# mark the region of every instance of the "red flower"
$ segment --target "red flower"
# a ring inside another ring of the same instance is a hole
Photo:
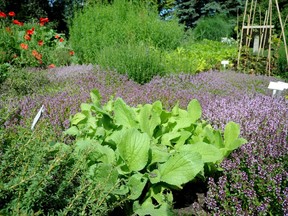
[[[61,38],[60,37],[59,42],[63,42],[64,40],[65,39]]]
[[[39,46],[43,46],[44,43],[43,40],[39,40],[38,43]]]
[[[61,37],[58,35],[53,36],[57,39]]]
[[[69,53],[72,57],[75,53],[73,50],[69,52]]]
[[[14,17],[15,16],[15,12],[12,11],[7,14],[11,17]]]
[[[33,29],[29,29],[25,32],[29,35],[32,35],[34,32],[35,28],[31,28]]]
[[[6,18],[6,14],[5,13],[0,11],[0,18]]]
[[[32,54],[36,59],[40,61],[42,59],[42,55],[35,50],[32,50]]]
[[[27,50],[28,49],[28,45],[23,43],[21,43],[20,46],[22,49]]]
[[[31,38],[27,33],[24,37],[25,40],[31,40]]]
[[[51,64],[47,67],[50,68],[54,68],[57,67],[53,64]]]
[[[13,23],[16,25],[23,26],[23,22],[19,22],[18,20],[13,20]]]
[[[49,19],[47,18],[41,18],[39,19],[41,23],[44,23],[49,22]]]
[[[41,18],[39,19],[40,23],[40,26],[44,26],[45,23],[49,22],[49,19],[47,18]]]

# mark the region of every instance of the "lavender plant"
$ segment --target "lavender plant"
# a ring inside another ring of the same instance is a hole
[[[18,124],[27,127],[31,125],[32,119],[42,104],[47,108],[40,122],[47,122],[60,135],[63,128],[67,129],[69,125],[69,116],[79,111],[80,103],[89,102],[89,93],[93,88],[97,88],[102,96],[102,103],[106,103],[112,95],[122,98],[129,106],[136,106],[137,104],[152,103],[157,100],[161,101],[164,108],[171,110],[177,100],[182,108],[187,106],[190,100],[197,99],[202,107],[203,118],[209,121],[216,128],[223,129],[226,122],[233,121],[241,125],[241,136],[247,139],[248,143],[235,152],[227,159],[222,162],[223,177],[209,180],[209,191],[206,197],[206,210],[214,214],[234,215],[239,213],[244,214],[287,214],[287,143],[288,119],[287,100],[283,97],[273,98],[271,90],[267,88],[270,81],[276,81],[276,77],[256,76],[232,72],[224,72],[210,71],[194,75],[181,74],[163,77],[156,77],[150,82],[144,85],[140,85],[113,71],[102,71],[98,68],[92,68],[92,66],[71,66],[58,69],[54,69],[47,71],[50,80],[57,86],[64,86],[61,91],[51,92],[44,95],[29,95],[20,100],[12,99],[0,101],[2,107],[7,106],[8,109],[19,108],[19,116],[18,121],[11,119],[5,123],[6,128]]]

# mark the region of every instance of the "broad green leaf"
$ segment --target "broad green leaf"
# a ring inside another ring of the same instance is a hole
[[[189,115],[188,117],[188,113],[187,112],[185,116],[183,115],[176,118],[176,124],[174,128],[173,127],[173,131],[179,131],[181,129],[187,128],[191,126],[193,124],[193,120]]]
[[[129,199],[134,200],[138,199],[142,193],[143,190],[146,184],[148,179],[143,174],[137,173],[129,177],[128,184],[130,190],[130,194]]]
[[[151,137],[153,136],[154,131],[157,126],[161,123],[160,114],[155,111],[156,110],[152,107],[158,104],[149,105],[151,104],[145,104],[144,106],[140,108],[138,116],[139,125],[141,130],[146,133]]]
[[[64,131],[65,136],[66,135],[70,135],[75,136],[79,135],[79,131],[77,127],[75,126],[73,126]]]
[[[91,128],[91,129],[95,130],[97,126],[97,119],[95,117],[91,116],[90,115],[87,119],[86,126],[87,128]]]
[[[216,147],[211,144],[209,144],[202,142],[197,142],[199,143],[184,145],[177,150],[180,152],[196,152],[200,154],[202,158],[203,162],[211,162],[215,163],[222,160],[223,158],[222,152]]]
[[[214,145],[218,148],[223,148],[224,146],[224,144],[222,136],[220,131],[218,130],[214,132]]]
[[[107,146],[103,146],[96,140],[90,140],[86,139],[88,140],[80,140],[76,142],[74,152],[79,156],[86,156],[89,161],[89,163],[93,162],[93,163],[97,162],[112,163],[110,164],[115,163],[116,159],[115,153],[112,149]]]
[[[173,107],[171,112],[173,116],[178,116],[179,114],[179,108],[180,110],[179,106],[179,102],[177,102],[174,107]]]
[[[117,131],[118,130],[113,131],[110,135],[106,137],[105,142],[115,149],[116,149],[117,146],[122,138],[122,137],[124,133],[125,129],[124,129]]]
[[[86,103],[82,103],[80,106],[82,111],[87,110],[85,111],[90,111],[92,106],[91,104]]]
[[[117,183],[118,177],[118,173],[116,169],[110,164],[100,163],[90,166],[88,172],[88,178],[93,181],[98,183],[100,190],[104,190],[103,189],[108,192],[110,192],[112,187],[113,189]]]
[[[192,152],[186,151],[188,152],[182,152],[176,153],[169,158],[166,163],[159,165],[159,169],[161,176],[161,181],[165,182],[167,183],[178,187],[181,188],[181,185],[190,181],[194,179],[197,174],[203,169],[204,164],[203,162],[200,154],[196,152]]]
[[[130,107],[120,98],[118,98],[114,103],[114,117],[116,124],[126,126],[124,127],[133,128],[137,128],[137,124],[135,120],[136,118],[136,114],[134,110]]]
[[[173,195],[171,190],[162,184],[155,184],[150,187],[148,192],[150,197],[154,198],[157,202],[157,203],[161,205],[167,203],[173,204]]]
[[[150,140],[149,136],[145,133],[142,133],[137,130],[138,129],[133,128],[129,129],[123,130],[123,134],[120,141],[117,144],[118,150],[120,155],[125,162],[128,167],[130,171],[139,171],[143,169],[146,165],[148,161],[149,152],[150,146]]]
[[[90,98],[91,96],[92,103],[99,107],[100,107],[101,97],[101,96],[98,90],[97,89],[93,89],[90,93]]]
[[[170,155],[168,151],[166,146],[155,146],[155,145],[151,147],[152,152],[152,156],[150,164],[162,162],[168,161],[166,160],[168,159]]]
[[[187,142],[187,140],[191,135],[192,133],[188,131],[183,130],[178,133],[180,133],[180,137],[179,138],[176,142],[175,147],[174,145],[175,149],[176,149],[183,145]]]
[[[242,138],[239,138],[235,140],[226,147],[230,150],[234,150],[238,148],[244,144],[247,143],[247,140],[246,140]]]
[[[161,180],[161,178],[159,170],[156,169],[154,170],[148,174],[149,179],[152,184],[155,184],[160,182]]]
[[[163,203],[162,205],[156,206],[153,203],[152,198],[148,197],[142,205],[139,204],[139,201],[135,201],[133,204],[133,208],[134,214],[135,214],[139,216],[148,216],[146,215],[153,216],[171,216],[175,215],[171,210],[171,206],[167,203]]]
[[[201,118],[202,112],[201,106],[198,100],[194,99],[190,101],[187,107],[187,110],[192,121],[194,123],[199,119]]]
[[[243,144],[247,142],[245,139],[239,138],[238,138],[240,134],[240,128],[239,124],[237,124],[233,122],[229,122],[225,127],[224,132],[224,143],[225,147],[229,149],[229,150],[233,150],[239,147]]]
[[[111,191],[112,194],[119,195],[125,195],[129,193],[129,187],[126,185],[121,185],[120,188],[114,188],[113,191]]]
[[[181,133],[179,132],[171,132],[163,134],[163,136],[161,138],[161,144],[163,145],[172,146],[171,141],[172,140],[180,137],[181,135]]]
[[[85,115],[82,113],[77,113],[72,117],[71,121],[71,125],[76,125],[87,118],[86,115]]]
[[[228,122],[225,127],[224,132],[224,143],[226,147],[230,145],[229,144],[233,142],[239,137],[240,133],[240,128],[239,124],[237,124],[233,122]]]

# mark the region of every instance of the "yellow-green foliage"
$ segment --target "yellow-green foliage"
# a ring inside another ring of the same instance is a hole
[[[171,52],[165,52],[165,63],[166,71],[178,73],[179,72],[191,73],[195,73],[203,71],[206,71],[210,69],[221,69],[221,60],[229,60],[231,64],[227,67],[233,67],[233,60],[235,60],[237,56],[237,45],[230,45],[224,44],[220,42],[214,41],[204,40],[200,42],[194,43],[185,47],[178,47],[175,51]]]

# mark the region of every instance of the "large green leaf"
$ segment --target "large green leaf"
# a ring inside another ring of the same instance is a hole
[[[93,89],[90,93],[90,96],[93,104],[96,106],[100,107],[101,97],[101,96],[98,90],[97,89]]]
[[[143,169],[146,165],[148,161],[149,152],[150,146],[150,140],[149,136],[145,133],[142,133],[138,131],[138,130],[134,128],[130,128],[130,129],[123,130],[123,134],[120,141],[117,145],[119,153],[122,158],[125,162],[130,171],[139,171]]]
[[[156,206],[153,203],[152,197],[145,200],[145,202],[141,205],[140,206],[139,201],[135,201],[133,204],[133,210],[136,215],[141,216],[148,216],[146,215],[153,216],[171,216],[176,215],[172,212],[171,207],[168,203],[163,203],[162,205]]]
[[[178,148],[186,143],[188,138],[190,137],[192,133],[188,131],[183,130],[179,132],[180,134],[179,140],[178,138],[175,145],[175,149]]]
[[[201,118],[202,112],[201,106],[198,100],[194,99],[190,101],[187,107],[187,110],[192,121],[194,123],[199,119]]]
[[[180,137],[181,135],[181,133],[179,132],[171,132],[163,134],[163,136],[161,138],[161,144],[163,145],[172,146],[171,141],[172,140]]]
[[[71,125],[76,125],[81,122],[85,120],[86,120],[87,116],[82,113],[77,113],[72,117],[71,121]]]
[[[128,185],[130,190],[130,194],[129,199],[134,200],[140,197],[144,188],[146,184],[148,179],[144,175],[140,173],[136,173],[130,177],[128,181]]]
[[[224,132],[224,142],[225,148],[230,149],[228,150],[233,150],[239,147],[248,141],[242,138],[238,138],[240,134],[240,128],[239,124],[233,122],[229,122],[225,127]]]
[[[211,144],[209,144],[202,142],[197,142],[199,143],[185,145],[181,146],[178,150],[178,151],[183,152],[196,152],[200,154],[202,158],[203,162],[213,162],[213,163],[224,160],[223,159],[223,156],[221,151],[216,147]]]
[[[91,163],[99,162],[110,163],[114,163],[116,160],[115,153],[111,148],[107,146],[103,146],[96,140],[91,140],[85,139],[87,140],[78,140],[75,145],[75,149],[74,152],[77,156],[81,157],[86,156],[89,161],[89,165]]]
[[[186,151],[188,152],[180,152],[176,153],[168,159],[166,163],[159,165],[159,169],[161,176],[161,181],[178,187],[181,188],[181,185],[190,181],[194,179],[197,174],[203,169],[204,164],[203,162],[200,154],[196,152],[192,152]]]
[[[104,190],[108,192],[112,191],[111,190],[111,188],[115,188],[116,183],[117,185],[118,178],[118,174],[117,170],[110,164],[100,163],[99,164],[95,164],[90,167],[88,171],[88,179],[98,183],[99,187],[100,190]]]
[[[237,124],[233,122],[228,122],[225,127],[224,132],[224,143],[226,147],[235,140],[239,137],[240,133],[240,128],[239,124]]]
[[[116,124],[125,126],[126,127],[131,128],[135,128],[137,127],[136,118],[136,114],[134,110],[130,107],[120,98],[118,98],[114,103],[114,117]]]
[[[137,120],[138,118],[140,128],[143,132],[147,133],[150,137],[152,137],[155,129],[161,122],[161,120],[160,116],[161,112],[159,114],[159,110],[156,106],[161,109],[160,104],[158,103],[154,103],[153,105],[147,104],[140,108],[139,114]]]
[[[155,146],[155,145],[151,147],[152,153],[151,161],[150,164],[162,162],[168,161],[166,160],[168,159],[170,154],[169,153],[167,147],[163,145],[159,146]]]
[[[247,143],[247,140],[242,138],[237,138],[239,139],[233,140],[235,141],[231,143],[227,146],[230,151],[234,150],[238,148],[244,144]]]

